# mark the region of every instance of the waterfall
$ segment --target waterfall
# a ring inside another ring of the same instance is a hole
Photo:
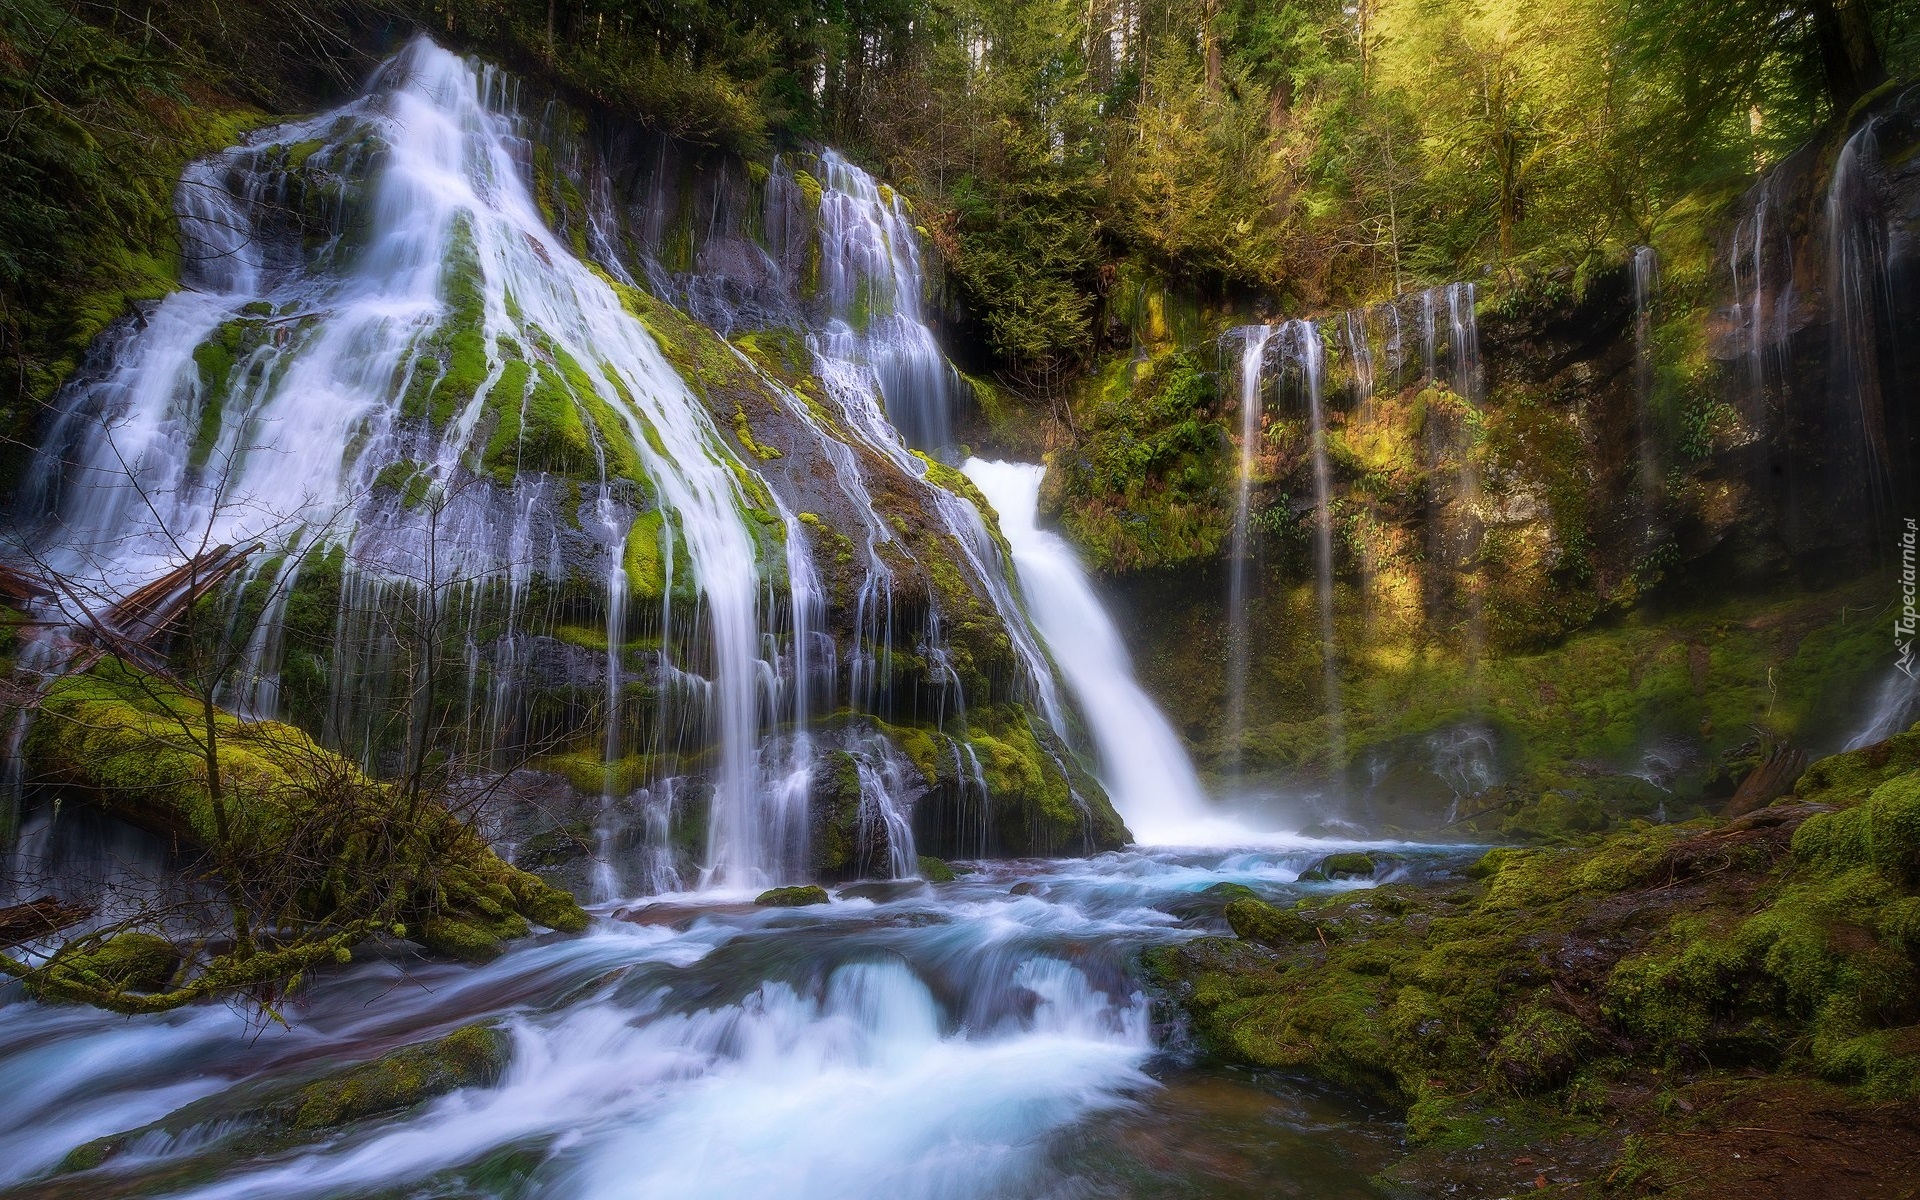
[[[1422,366],[1424,379],[1430,384],[1439,382],[1437,371],[1437,336],[1436,289],[1428,288],[1420,294],[1419,323],[1422,351]]]
[[[1343,313],[1340,320],[1340,330],[1346,359],[1352,373],[1351,387],[1355,403],[1363,403],[1372,397],[1376,386],[1376,370],[1368,335],[1368,311],[1355,309]]]
[[[1038,493],[1045,469],[1041,466],[970,459],[963,468],[995,509],[1012,551],[1027,609],[1084,712],[1099,761],[1098,777],[1137,838],[1150,845],[1188,842],[1209,825],[1203,790],[1178,736],[1135,679],[1126,645],[1099,601],[1071,547],[1056,534],[1037,527]]]
[[[1876,516],[1884,516],[1892,502],[1891,468],[1885,443],[1886,425],[1878,349],[1882,315],[1894,311],[1886,255],[1891,233],[1875,206],[1874,193],[1863,164],[1879,160],[1876,120],[1870,120],[1848,139],[1836,159],[1825,203],[1832,386],[1846,407],[1861,456],[1855,468],[1863,472],[1868,500]]]
[[[1632,254],[1632,281],[1635,309],[1634,319],[1636,423],[1640,493],[1644,519],[1650,535],[1652,522],[1657,512],[1660,479],[1651,408],[1654,377],[1652,336],[1653,306],[1659,286],[1657,254],[1651,246],[1639,246]]]
[[[927,438],[930,450],[945,450],[956,376],[924,321],[919,298],[925,286],[915,238],[898,196],[880,187],[868,174],[831,151],[822,155],[820,271],[831,314],[825,328],[811,339],[816,368],[851,435],[910,477],[923,482],[927,502],[960,551],[967,571],[1004,623],[1021,667],[1021,687],[1058,737],[1068,741],[1069,726],[1047,657],[1030,631],[993,536],[973,503],[928,481],[929,462],[912,451],[902,421]],[[870,637],[892,636],[876,623],[885,600],[874,596]],[[922,648],[941,658],[945,648],[930,644]],[[869,619],[864,592],[862,623]],[[877,547],[870,547],[870,557],[879,562]]]
[[[871,371],[891,423],[908,446],[935,452],[950,444],[953,402],[961,382],[938,345],[923,315],[924,275],[912,222],[900,197],[830,149],[818,158],[823,177],[819,214],[821,244],[820,289],[839,336],[857,343],[858,355]]]
[[[1311,455],[1315,505],[1314,535],[1317,605],[1322,656],[1324,704],[1327,716],[1330,771],[1337,779],[1344,757],[1344,720],[1339,685],[1334,613],[1331,487],[1322,386],[1324,367],[1324,345],[1316,323],[1302,320],[1291,323],[1309,409]]]
[[[1234,520],[1232,530],[1228,608],[1228,674],[1229,696],[1225,732],[1227,762],[1237,771],[1240,762],[1246,726],[1246,688],[1250,659],[1249,629],[1247,615],[1251,561],[1250,499],[1253,467],[1262,434],[1264,355],[1274,330],[1267,326],[1248,326],[1239,331],[1242,341],[1240,372],[1240,442]]]
[[[1452,390],[1470,403],[1478,404],[1481,384],[1476,306],[1476,285],[1468,282],[1447,284],[1445,292],[1449,321],[1449,344]]]
[[[714,789],[707,867],[710,881],[749,886],[775,880],[789,857],[755,776],[764,622],[756,496],[709,414],[612,288],[548,228],[523,176],[524,139],[497,76],[420,39],[379,71],[366,97],[333,112],[271,130],[189,169],[179,193],[188,288],[166,298],[100,377],[69,389],[29,491],[47,522],[36,554],[102,604],[175,566],[192,547],[259,540],[281,551],[332,544],[348,548],[339,658],[377,670],[390,659],[368,614],[404,593],[477,619],[503,589],[513,610],[542,546],[585,537],[599,558],[606,615],[604,750],[610,762],[621,753],[622,654],[630,607],[624,562],[635,542],[672,572],[677,549],[690,566],[698,607],[690,660],[669,672],[690,684],[712,753]],[[542,468],[573,471],[582,500],[576,534],[562,510],[527,516],[490,476],[468,483],[462,470],[479,461],[521,490],[543,488]],[[334,206],[322,232],[283,229],[296,185]],[[334,680],[337,733],[372,724],[344,672]],[[661,601],[663,659],[676,645],[672,606]]]
[[[1909,729],[1920,712],[1920,681],[1897,667],[1888,673],[1876,692],[1863,722],[1842,746],[1842,751],[1852,751],[1877,743]]]

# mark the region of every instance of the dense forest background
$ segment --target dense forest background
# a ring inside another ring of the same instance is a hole
[[[418,25],[551,79],[692,143],[754,154],[825,140],[863,157],[915,201],[983,348],[1014,378],[1057,379],[1087,363],[1145,275],[1216,297],[1263,297],[1288,313],[1364,302],[1491,264],[1599,262],[1642,240],[1690,192],[1736,187],[1889,79],[1911,74],[1920,58],[1920,5],[1880,0],[976,0],[317,0],[190,0],[136,8],[84,0],[7,0],[0,8],[0,78],[7,110],[0,133],[0,297],[14,399],[41,394],[128,299],[163,290],[172,272],[130,248],[164,242],[179,163],[227,141],[251,111],[282,112],[347,90],[385,44]]]

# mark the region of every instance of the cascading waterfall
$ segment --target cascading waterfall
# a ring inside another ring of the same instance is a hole
[[[1251,653],[1247,612],[1252,561],[1250,504],[1253,469],[1263,428],[1263,403],[1264,357],[1274,329],[1267,326],[1251,326],[1241,329],[1240,382],[1240,438],[1235,507],[1232,534],[1228,606],[1229,694],[1225,730],[1227,762],[1237,770],[1246,726],[1246,685]]]
[[[1479,402],[1481,380],[1476,306],[1477,286],[1471,282],[1447,284],[1445,294],[1448,312],[1450,363],[1452,373],[1451,388],[1464,399],[1475,404]]]
[[[1422,350],[1422,365],[1424,378],[1430,382],[1438,382],[1437,365],[1437,332],[1436,289],[1428,288],[1420,294],[1418,315]]]
[[[1350,310],[1341,315],[1340,326],[1343,346],[1352,375],[1353,397],[1356,403],[1364,403],[1373,396],[1376,386],[1375,363],[1368,335],[1368,312],[1364,310]]]
[[[812,339],[816,367],[851,435],[909,476],[925,483],[928,503],[961,552],[967,568],[1006,627],[1022,670],[1021,685],[1055,734],[1065,741],[1071,731],[1050,667],[1007,581],[1006,567],[981,515],[968,500],[926,481],[929,465],[912,451],[899,421],[921,430],[932,450],[944,449],[957,377],[922,318],[921,298],[924,282],[915,239],[900,198],[831,150],[822,156],[821,273],[830,316],[825,329]],[[876,618],[888,601],[877,594],[872,602]],[[944,647],[925,646],[938,659]]]
[[[681,546],[700,605],[695,639],[710,663],[662,667],[700,711],[715,762],[708,881],[748,887],[777,879],[791,856],[756,778],[761,647],[771,606],[762,602],[759,536],[738,464],[708,414],[613,290],[548,229],[520,173],[520,127],[497,76],[420,40],[380,71],[366,100],[267,133],[189,169],[180,195],[190,288],[167,298],[95,382],[70,389],[31,489],[48,521],[39,556],[103,602],[163,573],[194,547],[262,541],[272,546],[346,546],[340,657],[378,675],[391,663],[369,618],[401,593],[476,615],[524,604],[529,574],[551,569],[561,539],[585,536],[605,566],[607,759],[620,755],[621,654],[630,618],[625,565],[630,541],[647,538],[670,576]],[[503,463],[538,493],[544,459],[568,456],[567,434],[586,439],[579,534],[569,534],[551,512],[532,518],[488,480],[462,484],[463,463]],[[311,255],[275,225],[295,153],[303,170],[336,186],[343,212]],[[334,678],[331,730],[346,742],[369,721],[347,668]],[[672,606],[661,602],[661,646],[676,645]],[[635,522],[651,496],[660,516]],[[258,674],[270,675],[271,651],[262,649]]]
[[[1037,526],[1038,497],[1044,466],[970,459],[964,469],[996,511],[1012,552],[1028,611],[1083,710],[1099,756],[1099,778],[1137,838],[1150,845],[1182,844],[1218,836],[1223,824],[1209,819],[1204,793],[1179,738],[1134,677],[1125,644],[1090,585],[1070,546],[1059,536]]]
[[[1920,679],[1897,666],[1890,670],[1875,692],[1863,722],[1842,746],[1842,751],[1852,751],[1871,745],[1908,730],[1920,714]]]
[[[916,236],[903,199],[830,149],[819,157],[822,190],[819,213],[821,243],[820,286],[834,320],[846,326],[840,335],[858,342],[858,356],[871,372],[894,430],[907,445],[932,452],[951,443],[952,406],[961,381],[935,340],[923,314],[923,275]]]

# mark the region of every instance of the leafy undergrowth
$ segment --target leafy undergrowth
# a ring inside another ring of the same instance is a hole
[[[1059,454],[1047,476],[1041,498],[1096,569],[1113,573],[1207,561],[1221,550],[1230,529],[1232,496],[1226,432],[1221,420],[1217,380],[1192,353],[1176,352],[1149,359],[1145,363],[1115,362],[1090,382],[1091,396],[1083,403],[1084,436],[1078,446]]]
[[[1495,849],[1448,886],[1376,888],[1282,910],[1243,896],[1224,910],[1237,936],[1155,950],[1147,965],[1189,1014],[1204,1047],[1225,1059],[1305,1072],[1403,1107],[1415,1153],[1391,1175],[1418,1191],[1467,1173],[1478,1187],[1565,1184],[1604,1194],[1705,1193],[1750,1160],[1699,1153],[1699,1139],[1819,1143],[1823,1126],[1906,1124],[1909,1142],[1920,1092],[1920,732],[1815,764],[1793,797],[1736,821],[1632,827],[1585,847]],[[1778,1194],[1819,1194],[1818,1155],[1777,1149]],[[1892,1154],[1864,1165],[1878,1178],[1904,1160]],[[1780,1098],[1798,1093],[1820,1101],[1796,1106]]]

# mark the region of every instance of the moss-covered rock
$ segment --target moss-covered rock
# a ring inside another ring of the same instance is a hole
[[[367,1062],[289,1083],[271,1079],[249,1083],[182,1107],[153,1124],[93,1140],[70,1151],[57,1168],[58,1175],[93,1170],[123,1156],[147,1138],[190,1139],[202,1147],[229,1146],[259,1155],[319,1140],[355,1122],[396,1114],[458,1089],[487,1087],[497,1083],[511,1060],[511,1035],[494,1024],[475,1024],[428,1042],[402,1047]]]
[[[1223,915],[1237,937],[1266,945],[1280,945],[1309,940],[1315,937],[1315,925],[1293,910],[1278,909],[1253,896],[1237,896],[1224,906]]]
[[[814,885],[801,885],[769,889],[756,897],[754,903],[759,906],[776,907],[801,907],[829,903],[831,898],[824,888]]]
[[[511,1037],[494,1025],[468,1026],[434,1042],[406,1047],[336,1076],[305,1087],[293,1098],[292,1128],[297,1131],[319,1130],[410,1108],[428,1099],[465,1087],[486,1087],[497,1081],[511,1059]]]
[[[209,791],[202,713],[193,700],[157,679],[103,664],[90,674],[67,676],[49,688],[25,752],[39,775],[137,825],[162,832],[183,849],[209,853],[232,869],[271,871],[285,853],[320,854],[332,865],[325,877],[299,892],[303,915],[322,922],[338,911],[397,920],[438,951],[469,959],[497,953],[503,941],[527,934],[531,923],[567,931],[585,929],[588,918],[568,894],[500,860],[469,826],[433,801],[411,802],[399,790],[373,781],[296,729],[273,722],[246,722],[223,712],[214,718],[227,834]],[[370,833],[376,828],[398,832],[398,845]],[[368,908],[370,895],[391,897]]]
[[[1300,874],[1301,881],[1324,881],[1374,876],[1378,866],[1375,857],[1363,852],[1344,852],[1325,856]]]
[[[921,878],[934,883],[946,883],[955,882],[958,877],[955,871],[944,861],[934,857],[922,855],[918,857],[917,868]]]
[[[1621,829],[1580,848],[1504,849],[1482,857],[1466,874],[1479,881],[1351,892],[1290,911],[1240,896],[1224,909],[1238,940],[1203,939],[1149,952],[1147,966],[1187,1009],[1207,1047],[1230,1060],[1308,1072],[1404,1107],[1414,1139],[1442,1146],[1515,1118],[1515,1098],[1562,1112],[1596,1089],[1656,1072],[1673,1088],[1734,1073],[1782,1079],[1816,1077],[1847,1085],[1864,1101],[1920,1096],[1920,909],[1920,879],[1909,873],[1907,821],[1920,771],[1909,768],[1842,811],[1790,801],[1734,821]],[[1852,778],[1864,759],[1827,765],[1826,778]]]

